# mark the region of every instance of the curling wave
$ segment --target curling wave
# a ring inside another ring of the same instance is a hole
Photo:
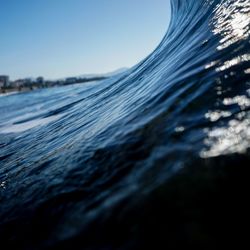
[[[168,32],[154,52],[136,66],[123,73],[101,82],[39,91],[23,94],[0,97],[1,116],[0,121],[0,233],[1,245],[19,249],[161,249],[178,249],[184,247],[203,249],[213,249],[246,243],[247,236],[243,228],[248,211],[247,200],[248,191],[250,131],[250,0],[172,0],[172,17]]]

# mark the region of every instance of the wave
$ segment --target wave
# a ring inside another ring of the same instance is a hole
[[[150,55],[137,65],[123,73],[103,81],[85,85],[71,86],[0,97],[1,118],[0,123],[0,233],[1,245],[21,249],[157,249],[162,248],[177,249],[183,247],[213,249],[246,243],[244,224],[248,213],[247,206],[249,163],[250,129],[250,4],[248,0],[171,0],[172,17],[168,31],[160,44]]]

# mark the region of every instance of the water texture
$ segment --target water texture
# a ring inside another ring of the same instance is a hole
[[[13,249],[179,249],[188,248],[199,249],[220,249],[247,244],[249,237],[247,233],[249,209],[248,200],[249,193],[250,97],[250,0],[171,0],[172,18],[167,33],[158,47],[142,62],[125,72],[103,81],[43,90],[0,97],[0,245]]]

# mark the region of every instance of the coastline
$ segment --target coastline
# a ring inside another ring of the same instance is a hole
[[[4,96],[6,95],[19,93],[28,92],[38,89],[45,88],[49,88],[47,87],[18,87],[20,88],[15,87],[13,88],[0,88],[0,96],[4,95]]]
[[[84,79],[79,79],[74,82],[58,82],[60,81],[55,82],[51,82],[43,84],[33,84],[29,86],[8,87],[1,87],[0,90],[0,96],[5,95],[17,93],[29,92],[34,90],[41,89],[56,87],[60,87],[64,86],[77,84],[81,83],[85,83],[93,81],[98,81],[106,79],[108,77],[96,77],[92,78]]]

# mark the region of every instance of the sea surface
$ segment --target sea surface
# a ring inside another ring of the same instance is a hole
[[[0,247],[4,249],[77,249],[100,250],[129,249],[222,249],[228,248],[245,249],[240,245],[249,244],[249,220],[250,114],[250,0],[171,0],[172,18],[167,33],[157,48],[141,62],[125,72],[103,81],[41,90],[4,96],[0,96]]]

